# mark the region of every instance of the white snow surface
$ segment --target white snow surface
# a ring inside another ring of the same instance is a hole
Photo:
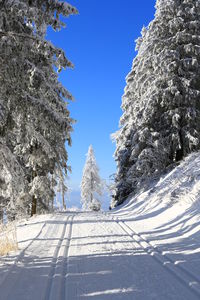
[[[149,189],[129,199],[120,207],[114,211],[101,213],[87,212],[62,212],[53,214],[37,216],[26,221],[21,221],[17,227],[17,233],[20,250],[0,259],[0,300],[65,300],[85,299],[114,300],[147,300],[151,299],[166,300],[187,300],[200,299],[200,210],[199,199],[200,154],[196,153],[189,156],[184,162],[162,178],[157,183],[153,183]]]

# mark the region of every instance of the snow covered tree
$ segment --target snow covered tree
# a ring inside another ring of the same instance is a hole
[[[127,84],[122,101],[123,114],[120,120],[121,129],[114,136],[117,145],[115,155],[117,166],[117,172],[115,180],[116,188],[112,206],[122,203],[130,193],[141,187],[144,182],[153,176],[157,176],[168,167],[181,160],[189,153],[200,148],[200,104],[199,100],[200,94],[200,21],[200,2],[196,0],[157,0],[155,18],[147,28],[143,28],[142,35],[137,41],[137,47],[138,53],[133,62],[132,69],[126,78]]]
[[[101,204],[99,198],[98,200],[98,195],[102,195],[102,181],[99,175],[99,169],[97,165],[92,145],[90,145],[88,150],[86,162],[83,171],[83,173],[81,185],[81,198],[82,206],[84,210],[88,210],[99,211],[101,207]]]
[[[55,30],[59,30],[65,25],[60,19],[60,15],[67,17],[71,14],[76,14],[77,10],[66,2],[53,0],[49,1],[6,0],[0,2],[0,51],[1,55],[0,68],[0,154],[3,158],[0,179],[3,183],[0,187],[0,196],[1,202],[6,203],[8,212],[12,209],[15,215],[18,204],[24,212],[24,205],[31,214],[36,214],[36,207],[40,210],[46,210],[54,197],[54,189],[60,179],[64,183],[63,177],[69,170],[67,163],[68,158],[65,146],[66,141],[70,146],[71,142],[71,134],[73,121],[70,117],[66,100],[71,100],[72,96],[61,84],[58,80],[58,73],[64,68],[73,66],[65,56],[64,52],[45,39],[46,30],[49,25]]]

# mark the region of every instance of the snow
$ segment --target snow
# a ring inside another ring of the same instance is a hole
[[[110,212],[85,212],[71,211],[33,217],[18,223],[17,232],[19,251],[1,258],[0,267],[0,300],[71,299],[69,300],[84,299],[105,300],[109,299],[142,300],[156,299],[163,300],[191,300],[200,298],[200,225],[199,219],[200,209],[198,196],[199,192],[200,158],[199,153],[194,153],[173,170],[164,176],[157,182],[152,182],[148,190],[129,198],[121,207]]]

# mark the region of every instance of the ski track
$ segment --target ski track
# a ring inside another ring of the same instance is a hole
[[[135,231],[124,221],[119,219],[119,218],[108,215],[110,214],[105,214],[113,220],[121,227],[124,232],[128,234],[131,238],[143,248],[146,253],[150,255],[160,264],[167,270],[172,274],[177,277],[180,281],[181,282],[194,292],[196,295],[200,297],[200,279],[191,272],[185,268],[174,262],[167,254],[163,254],[156,246],[150,244],[152,243]]]
[[[65,299],[65,282],[66,278],[67,268],[68,255],[71,237],[72,231],[72,224],[74,216],[68,216],[63,227],[63,230],[57,246],[54,252],[53,258],[51,264],[51,268],[48,279],[44,300],[53,300],[57,298],[60,299]],[[66,237],[65,236],[67,232],[67,223],[70,219],[69,227],[70,225],[69,231]],[[59,257],[59,253],[61,249],[61,247],[64,247],[63,255]],[[59,277],[55,274],[60,274],[60,276]],[[65,241],[66,241],[65,245],[63,245]]]
[[[199,299],[199,294],[194,290],[188,287],[187,283],[165,267],[153,256],[148,253],[145,247],[139,244],[138,241],[134,240],[131,235],[120,226],[117,221],[107,214],[102,213],[95,218],[95,214],[77,215],[77,223],[81,223],[81,227],[76,224],[76,229],[73,236],[73,247],[78,249],[72,252],[71,274],[69,273],[71,279],[72,289],[74,297],[66,299],[94,299],[102,300],[110,299],[114,300],[119,299],[126,299],[130,300],[139,299],[158,299],[167,300],[176,299],[186,300]],[[147,262],[147,267],[145,267],[150,273],[146,274],[143,270],[143,268]],[[162,282],[162,287],[159,291],[159,286]],[[154,276],[151,279],[151,270]],[[148,287],[145,286],[145,282],[148,282]],[[100,285],[97,280],[101,281]],[[144,258],[144,262],[140,265]],[[88,225],[83,224],[88,222]]]
[[[19,254],[10,266],[0,266],[0,300],[101,300],[139,300],[186,300],[200,299],[200,279],[189,270],[182,267],[141,234],[137,232],[121,217],[112,216],[112,213],[60,213],[49,217],[38,229],[38,233]],[[5,275],[1,276],[1,270],[5,271]],[[158,290],[161,283],[162,289]],[[147,269],[150,274],[146,273]]]
[[[0,279],[0,287],[11,273],[18,263],[22,262],[21,261],[24,257],[26,252],[32,245],[36,240],[40,238],[46,226],[46,222],[45,221],[39,232],[36,236],[36,237],[32,239],[30,243],[22,250],[20,252],[16,257],[13,262],[5,276]],[[45,239],[47,235],[51,228],[50,229],[49,227],[44,236]]]
[[[49,220],[45,221],[42,227],[37,235],[31,241],[20,253],[16,258],[13,263],[8,269],[5,276],[1,278],[0,287],[0,300],[14,300],[16,295],[14,291],[18,289],[19,284],[24,285],[21,283],[24,279],[24,270],[22,266],[24,260],[30,257],[34,257],[33,258],[37,256],[39,257],[40,253],[44,248],[47,252],[50,241],[48,240],[57,235],[60,229],[60,225],[56,224],[58,220],[57,215]],[[41,299],[54,299],[56,300],[57,296],[51,296],[52,292],[52,288],[54,284],[54,278],[56,267],[58,263],[58,255],[62,245],[63,247],[64,240],[68,241],[65,246],[65,254],[64,259],[68,258],[67,257],[68,251],[69,246],[70,236],[65,238],[65,236],[67,225],[67,220],[71,217],[70,230],[71,235],[72,220],[75,216],[68,216],[65,219],[61,236],[55,248],[52,260],[49,265],[51,266],[48,276],[47,285],[45,291],[45,298],[42,297]],[[37,298],[32,298],[32,295],[24,295],[23,299],[35,299]],[[38,242],[41,240],[45,241],[40,248],[38,245]],[[17,297],[17,299],[22,299],[22,297]],[[45,233],[44,232],[45,227],[47,229]],[[28,276],[30,274],[26,271]],[[54,221],[55,223],[51,225]],[[62,298],[57,299],[62,299]]]
[[[48,240],[52,235],[52,234],[56,232],[56,227],[55,225],[51,226],[48,227],[46,232],[45,233],[43,237],[42,235],[43,231],[47,224],[47,222],[45,222],[38,234],[28,245],[25,249],[22,250],[15,260],[13,265],[11,266],[6,274],[6,275],[0,283],[0,292],[1,290],[0,296],[0,300],[2,300],[9,299],[7,300],[13,299],[11,294],[13,293],[13,288],[14,290],[16,286],[17,288],[18,283],[21,279],[20,274],[21,276],[23,272],[23,268],[20,268],[20,271],[18,271],[18,265],[23,265],[23,260],[29,249],[30,251],[31,252],[27,255],[30,256],[37,253],[36,250],[39,250],[37,245],[31,249],[31,248],[34,244],[34,242],[36,242],[41,238],[45,240],[46,240],[44,247],[48,244]],[[2,293],[1,288],[1,287],[9,278],[12,278],[11,282],[8,289],[3,291]]]

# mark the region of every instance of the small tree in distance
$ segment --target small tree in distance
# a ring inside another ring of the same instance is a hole
[[[90,145],[88,150],[86,162],[83,170],[83,174],[81,184],[81,198],[82,208],[85,210],[99,211],[101,208],[101,204],[98,198],[97,199],[98,195],[102,195],[102,181],[99,175],[99,169],[96,163],[96,160],[94,155],[94,151],[92,145]]]

